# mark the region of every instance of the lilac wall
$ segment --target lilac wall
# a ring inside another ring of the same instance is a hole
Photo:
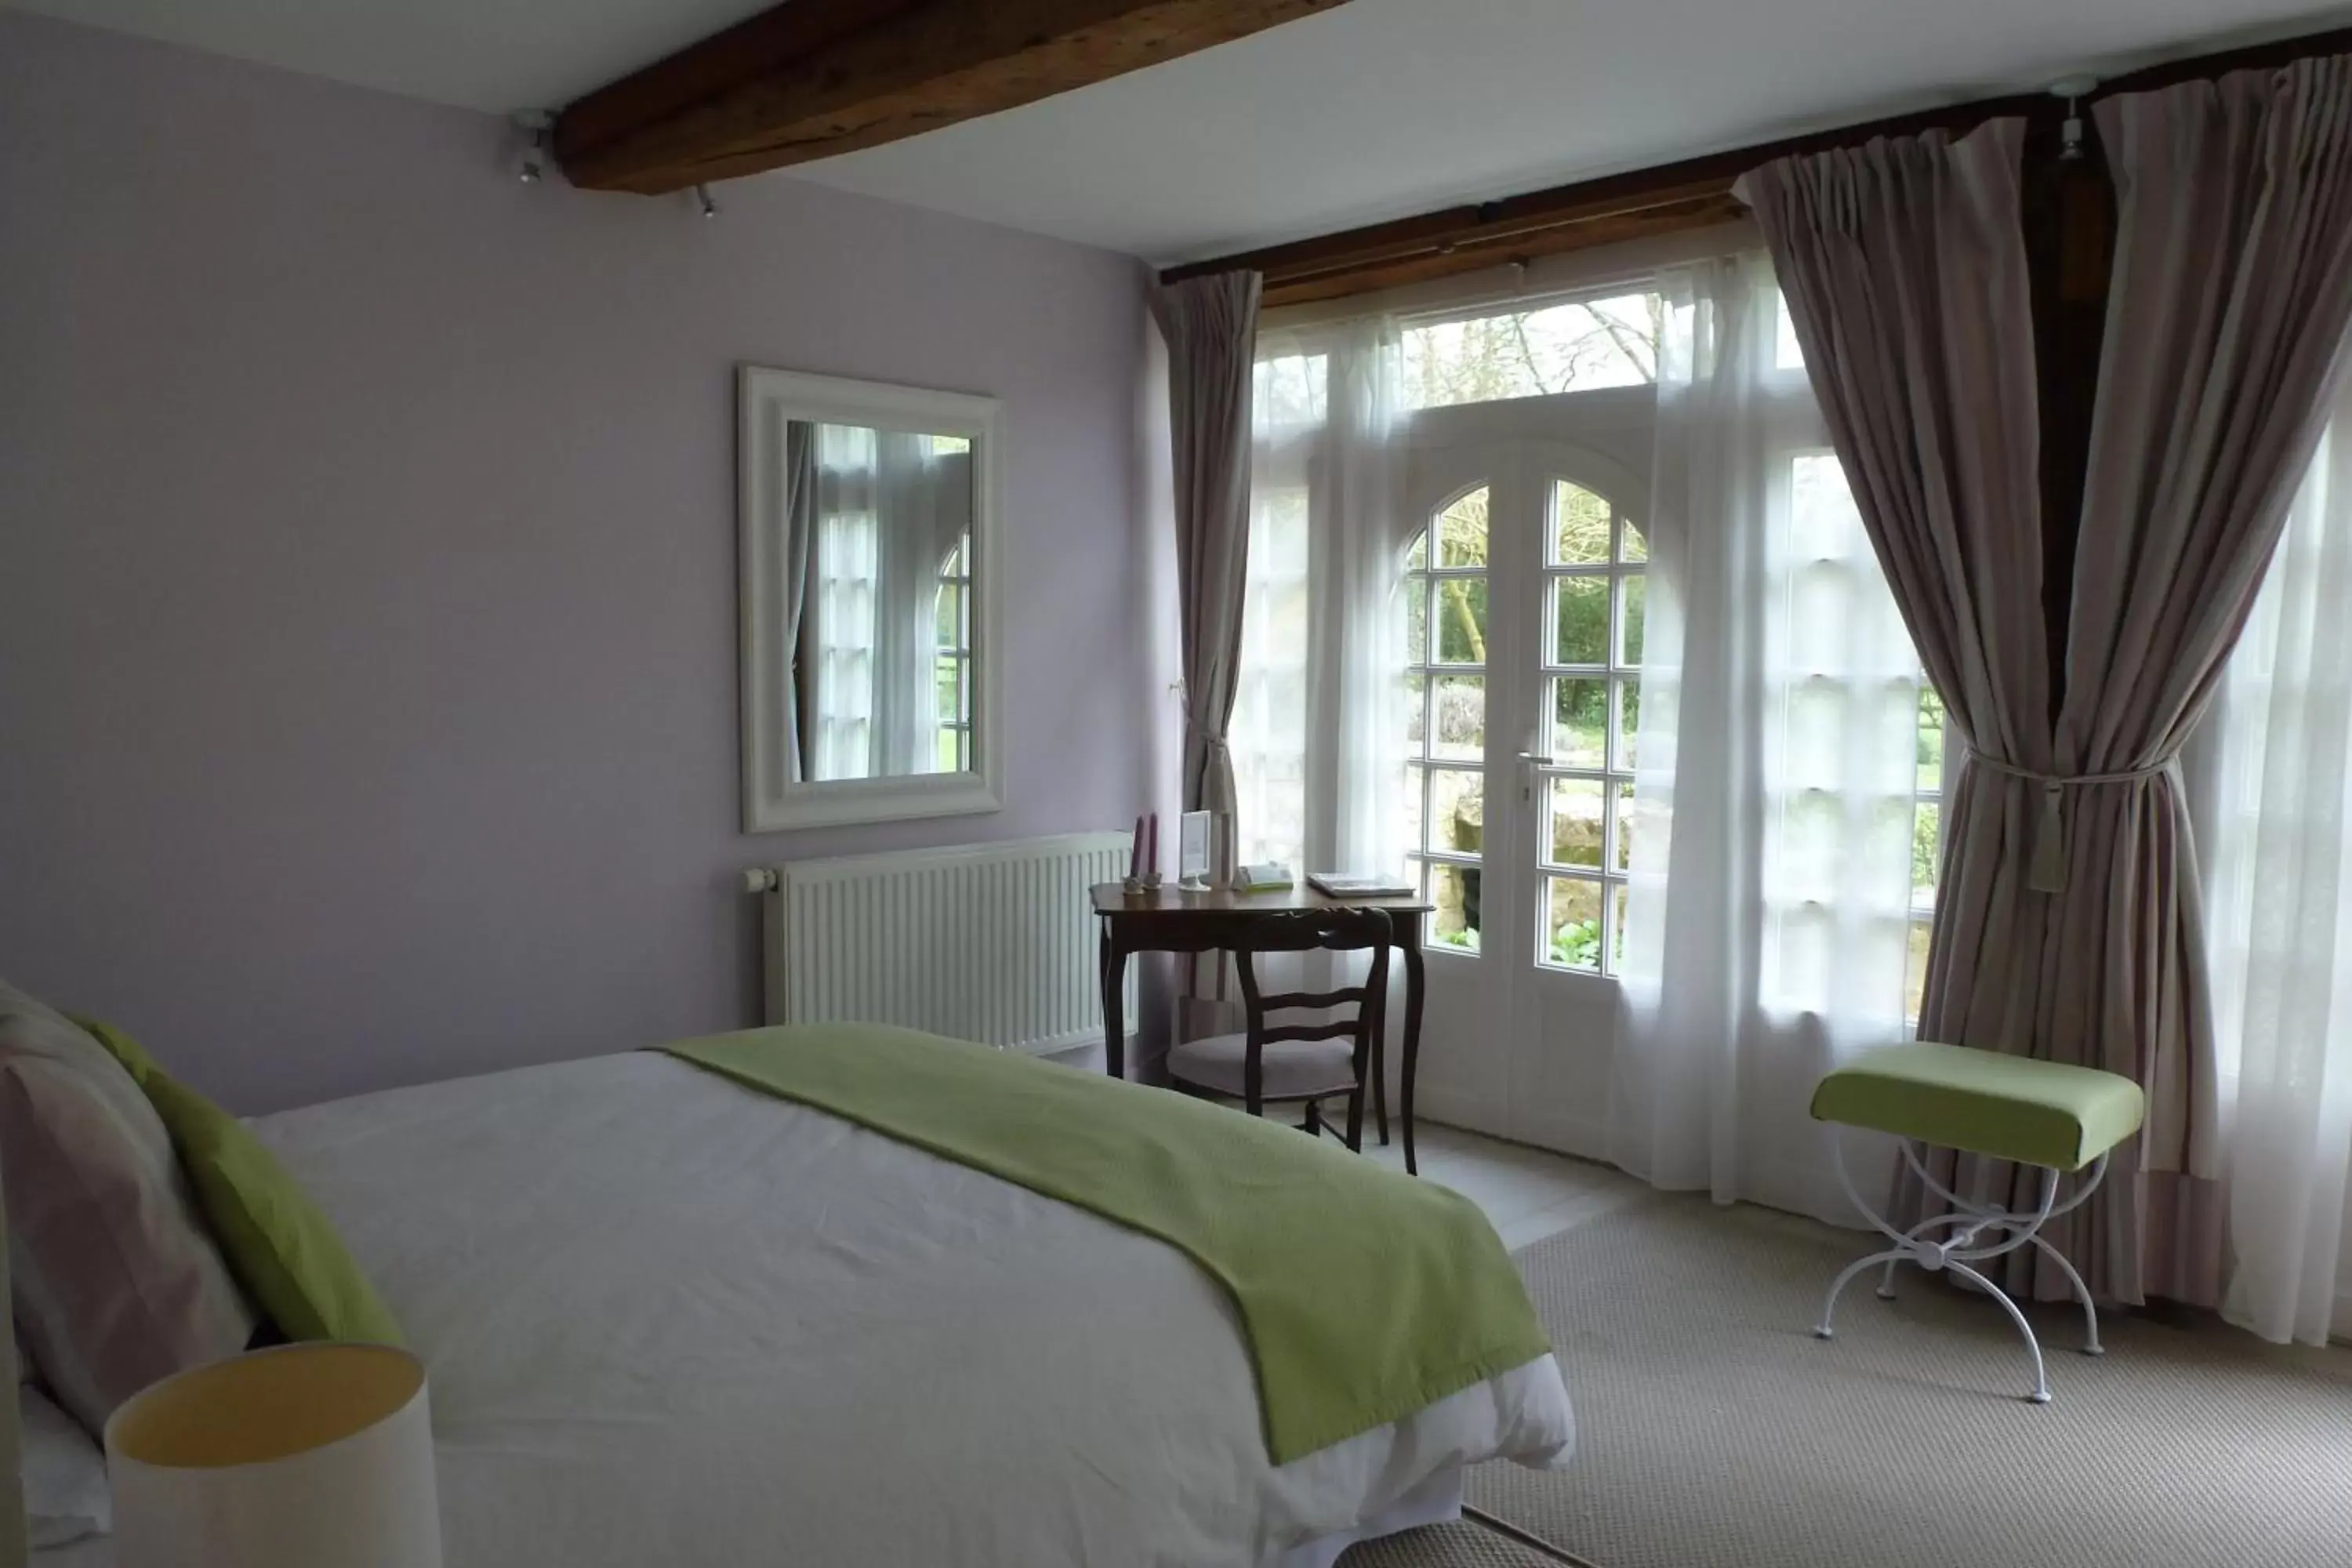
[[[750,1021],[757,988],[741,868],[782,858],[1123,826],[1147,790],[1158,655],[1138,631],[1137,390],[1143,366],[1142,270],[1130,259],[771,178],[723,188],[724,216],[704,224],[686,204],[520,185],[504,126],[488,119],[6,13],[0,17],[0,972],[39,994],[115,1017],[233,1108],[255,1111],[385,1085],[633,1046]],[[994,394],[1008,410],[1009,806],[997,816],[754,838],[738,833],[731,366],[740,361]]]

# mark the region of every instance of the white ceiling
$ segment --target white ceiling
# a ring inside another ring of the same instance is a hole
[[[2072,70],[2108,68],[2352,20],[2352,7],[2300,0],[1354,0],[1338,9],[1251,38],[1017,110],[793,171],[828,184],[1167,260],[1187,258],[1747,143],[1892,111],[2029,88]],[[32,9],[418,97],[496,111],[561,102],[768,5],[769,0],[0,0]]]

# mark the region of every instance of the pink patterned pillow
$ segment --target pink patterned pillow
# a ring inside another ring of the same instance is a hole
[[[0,1181],[5,1181],[15,1318],[33,1362],[61,1405],[95,1434],[118,1404],[149,1384],[183,1369],[237,1353],[248,1343],[256,1321],[205,1230],[163,1124],[130,1076],[95,1039],[53,1010],[0,982]]]

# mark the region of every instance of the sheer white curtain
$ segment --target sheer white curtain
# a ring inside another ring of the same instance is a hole
[[[2221,1068],[2231,1270],[2226,1284],[2225,1316],[2271,1341],[2324,1343],[2330,1331],[2352,1332],[2352,1283],[2347,1283],[2347,1184],[2352,1182],[2352,393],[2339,392],[2333,419],[2294,505],[2283,542],[2230,667],[2207,737],[2217,778],[2198,799],[2196,828],[2206,863],[2216,1025]]]
[[[970,527],[972,514],[969,460],[941,454],[929,435],[828,425],[820,426],[816,461],[817,588],[815,639],[818,655],[815,777],[827,780],[936,772],[938,720],[934,681],[939,592],[943,563]]]
[[[1653,1184],[1851,1220],[1829,1161],[1828,1133],[1805,1113],[1814,1079],[1848,1054],[1904,1037],[1917,761],[1917,661],[1848,496],[1801,363],[1785,340],[1769,266],[1759,253],[1669,269],[1660,277],[1668,309],[1660,358],[1648,609],[1624,990],[1625,1030],[1614,1059],[1610,1156]]]
[[[1406,528],[1397,499],[1406,436],[1399,382],[1399,334],[1393,320],[1376,316],[1302,334],[1262,333],[1255,383],[1251,569],[1239,690],[1230,739],[1237,782],[1239,832],[1244,859],[1282,861],[1297,870],[1392,870],[1402,867],[1397,824],[1402,780],[1402,656],[1393,597]]]
[[[1326,439],[1314,469],[1310,524],[1318,542],[1316,634],[1325,677],[1310,690],[1309,731],[1331,740],[1316,754],[1328,767],[1308,769],[1312,795],[1323,805],[1328,842],[1308,834],[1308,850],[1332,868],[1350,872],[1402,873],[1406,687],[1402,612],[1396,598],[1403,548],[1412,526],[1401,503],[1406,426],[1400,376],[1401,338],[1392,318],[1377,317],[1353,322],[1330,344],[1329,405]]]
[[[817,668],[813,777],[819,780],[865,778],[874,773],[874,719],[878,620],[877,588],[880,569],[876,484],[875,430],[826,424],[819,426],[816,463],[816,601],[814,618]]]

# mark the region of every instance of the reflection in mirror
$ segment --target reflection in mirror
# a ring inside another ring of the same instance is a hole
[[[803,611],[792,655],[787,768],[794,782],[820,782],[974,772],[973,527],[976,479],[972,438],[794,419],[785,424],[786,565]]]
[[[995,811],[1003,805],[1004,756],[997,739],[1005,691],[998,653],[1003,439],[1001,405],[987,397],[745,365],[739,374],[740,617],[744,830],[757,832]]]

